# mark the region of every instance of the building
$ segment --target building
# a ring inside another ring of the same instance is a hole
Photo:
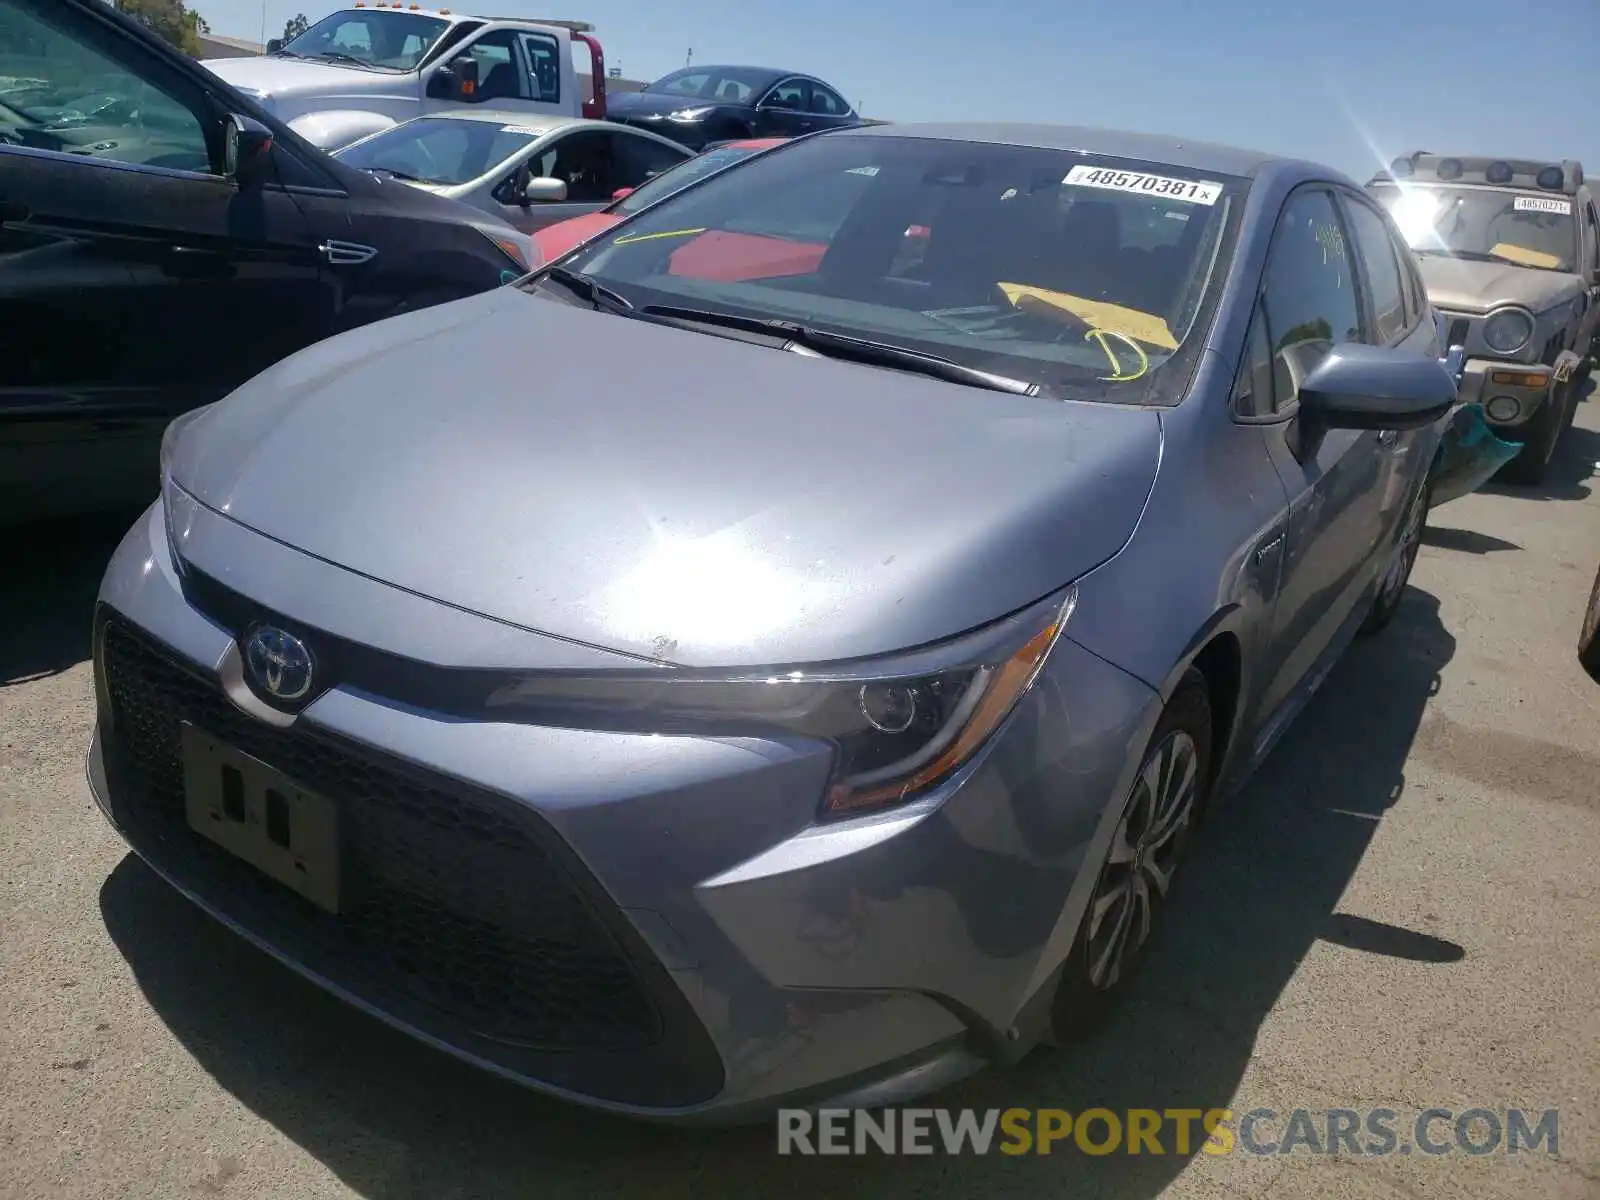
[[[252,41],[207,33],[198,35],[199,49],[197,57],[204,59],[213,59],[257,56],[264,53],[264,46]]]

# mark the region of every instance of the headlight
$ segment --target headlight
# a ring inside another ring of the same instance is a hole
[[[714,106],[703,106],[677,110],[668,114],[668,119],[681,122],[691,122],[699,120],[714,110]]]
[[[1073,587],[1008,619],[957,640],[884,660],[756,675],[702,674],[676,668],[623,672],[602,676],[553,674],[521,680],[500,689],[488,700],[491,707],[512,706],[546,722],[645,732],[734,736],[779,731],[826,739],[836,748],[835,766],[823,807],[825,816],[853,814],[910,800],[946,781],[978,751],[1029,689],[1070,617],[1078,594]]]
[[[1484,341],[1490,349],[1502,354],[1514,353],[1526,345],[1534,332],[1534,320],[1529,313],[1522,309],[1508,308],[1499,311],[1489,317],[1484,326]]]

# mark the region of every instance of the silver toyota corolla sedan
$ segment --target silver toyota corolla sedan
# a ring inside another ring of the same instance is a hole
[[[693,184],[518,285],[349,332],[292,357],[168,431],[161,500],[128,534],[106,572],[94,623],[98,720],[88,771],[105,814],[161,875],[229,926],[331,991],[437,1047],[551,1093],[618,1112],[672,1119],[741,1120],[785,1104],[891,1102],[1090,1029],[1128,989],[1196,821],[1257,764],[1351,638],[1394,617],[1421,537],[1437,424],[1456,394],[1405,246],[1360,187],[1323,167],[1186,142],[1058,127],[895,125],[805,137]]]

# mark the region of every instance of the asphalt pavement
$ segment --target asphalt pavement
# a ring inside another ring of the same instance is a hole
[[[464,1200],[469,1197],[1008,1197],[1456,1197],[1563,1200],[1600,1195],[1600,693],[1574,660],[1581,615],[1600,557],[1600,395],[1583,404],[1548,485],[1531,491],[1491,488],[1438,509],[1396,625],[1353,648],[1245,793],[1215,815],[1188,866],[1179,906],[1132,1003],[1095,1042],[975,1078],[930,1103],[984,1108],[1365,1110],[1496,1109],[1560,1110],[1557,1153],[1351,1156],[1169,1153],[1091,1157],[1065,1146],[1048,1156],[779,1158],[772,1128],[686,1133],[588,1115],[475,1073],[341,1006],[211,923],[129,856],[92,806],[82,774],[92,715],[87,619],[99,572],[129,518],[43,530],[7,552],[0,584],[0,1197],[256,1197]]]

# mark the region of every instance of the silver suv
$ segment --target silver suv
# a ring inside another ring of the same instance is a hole
[[[1563,432],[1570,423],[1592,360],[1595,327],[1600,315],[1600,220],[1580,163],[1442,156],[1420,151],[1395,160],[1366,187],[1386,207],[1418,257],[1430,301],[1446,320],[1449,345],[1465,348],[1462,400],[1480,402],[1497,435],[1524,445],[1503,473],[1515,483],[1541,482]]]

